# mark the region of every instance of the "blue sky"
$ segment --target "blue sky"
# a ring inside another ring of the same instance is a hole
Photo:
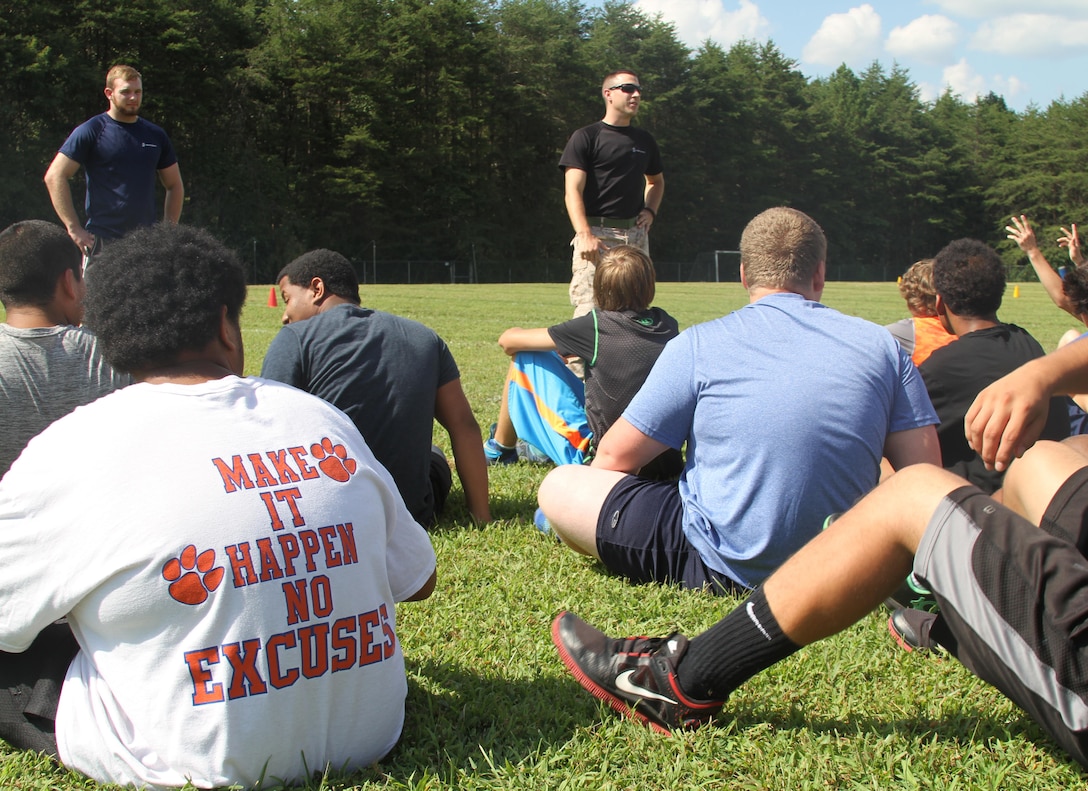
[[[1032,102],[1042,110],[1057,98],[1076,99],[1088,91],[1088,0],[912,0],[857,2],[846,0],[637,0],[634,5],[651,16],[658,14],[675,25],[679,39],[694,48],[708,38],[726,48],[739,40],[771,41],[809,77],[826,76],[843,63],[860,72],[876,59],[888,70],[894,63],[906,68],[924,100],[933,100],[947,87],[968,101],[992,91],[1003,96],[1010,107],[1021,112]]]

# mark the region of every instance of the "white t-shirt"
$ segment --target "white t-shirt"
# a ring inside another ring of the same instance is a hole
[[[0,650],[23,651],[44,626],[66,614],[81,649],[68,671],[57,712],[56,732],[61,762],[99,781],[152,786],[254,784],[261,776],[288,781],[329,765],[337,769],[362,767],[382,757],[398,740],[403,721],[406,679],[393,606],[423,587],[436,566],[428,536],[407,512],[394,484],[345,415],[317,398],[276,382],[230,377],[195,386],[136,384],[74,411],[32,440],[0,485]]]

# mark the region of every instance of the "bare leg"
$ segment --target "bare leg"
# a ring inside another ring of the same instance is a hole
[[[1004,504],[1036,525],[1040,524],[1043,515],[1058,489],[1072,474],[1088,465],[1088,436],[1074,436],[1062,442],[1039,441],[1010,466],[1003,483]]]
[[[504,381],[495,437],[496,442],[505,447],[515,447],[518,438],[510,417],[508,404],[509,392],[509,386],[515,369],[512,361],[508,369],[507,377]]]
[[[785,636],[802,646],[836,633],[866,615],[895,590],[912,568],[913,557],[931,516],[944,496],[967,483],[954,474],[930,465],[915,465],[904,469],[883,483],[780,567],[762,586],[768,603]]]
[[[578,465],[562,465],[552,470],[543,481],[538,492],[538,502],[556,535],[566,544],[576,551],[599,559],[596,543],[596,532],[599,515],[604,501],[615,485],[625,477],[625,473]]]

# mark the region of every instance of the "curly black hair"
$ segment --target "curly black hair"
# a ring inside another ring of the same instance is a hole
[[[58,280],[66,270],[72,270],[77,280],[82,279],[82,255],[62,226],[41,220],[28,220],[14,223],[0,233],[0,300],[6,308],[30,306],[43,307],[49,305],[54,297]]]
[[[314,278],[320,278],[329,293],[347,300],[356,305],[361,304],[358,279],[353,267],[346,257],[334,251],[322,248],[305,253],[286,265],[277,276],[276,283],[286,277],[291,285],[308,287]]]
[[[933,286],[951,312],[960,316],[979,318],[994,317],[1001,304],[1006,285],[1006,276],[1004,264],[995,250],[981,241],[970,239],[959,239],[948,244],[934,257]]]
[[[228,318],[237,324],[246,296],[246,279],[237,255],[203,229],[162,223],[137,230],[106,247],[88,268],[84,323],[98,336],[105,357],[115,369],[129,373],[174,363],[183,351],[200,351],[217,336],[224,307]]]
[[[1064,294],[1070,299],[1073,309],[1079,315],[1088,314],[1088,265],[1080,265],[1067,272],[1063,280],[1062,286]]]

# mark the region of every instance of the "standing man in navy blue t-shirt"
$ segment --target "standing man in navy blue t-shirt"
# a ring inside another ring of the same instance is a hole
[[[565,204],[575,235],[572,241],[573,253],[570,295],[575,317],[588,313],[593,307],[593,274],[601,252],[619,244],[633,245],[648,253],[648,231],[655,218],[663,196],[664,180],[660,154],[655,140],[648,131],[631,125],[642,99],[642,87],[638,77],[630,71],[617,71],[606,76],[601,86],[606,110],[602,120],[573,132],[558,163],[565,173]]]
[[[108,71],[104,92],[110,108],[78,126],[69,136],[50,165],[44,178],[54,208],[72,240],[88,256],[103,242],[119,238],[134,228],[155,224],[156,177],[165,189],[164,219],[175,224],[180,219],[184,196],[184,188],[173,146],[162,128],[138,116],[143,95],[141,74],[130,66],[116,65]],[[88,221],[83,226],[76,211],[68,182],[80,169],[84,167],[86,180],[85,211]]]

